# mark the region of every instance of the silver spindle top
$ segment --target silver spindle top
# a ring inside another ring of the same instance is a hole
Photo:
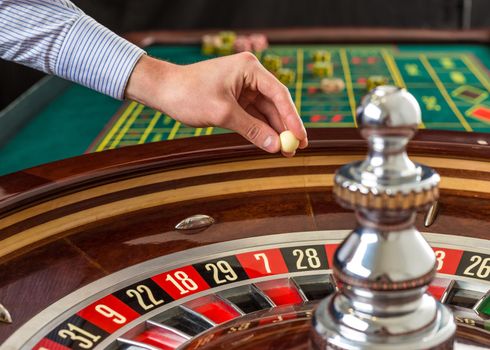
[[[345,165],[338,170],[335,179],[334,191],[341,203],[349,207],[361,207],[369,209],[394,209],[392,210],[419,208],[437,199],[438,195],[437,187],[440,180],[439,175],[432,169],[412,162],[408,157],[406,151],[406,145],[415,133],[421,121],[421,113],[419,105],[413,95],[404,89],[393,86],[379,86],[371,91],[363,100],[357,111],[357,119],[361,134],[368,142],[369,151],[366,160]]]
[[[363,99],[357,110],[357,121],[362,130],[369,129],[387,129],[397,135],[397,128],[414,131],[421,122],[421,111],[418,103],[412,94],[405,89],[393,86],[386,85],[379,86],[369,92]]]

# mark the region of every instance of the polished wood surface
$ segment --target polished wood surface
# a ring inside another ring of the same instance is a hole
[[[104,183],[158,171],[163,169],[168,170],[192,165],[217,163],[223,160],[267,159],[276,157],[258,149],[239,136],[232,134],[225,134],[142,145],[126,147],[124,151],[114,150],[84,155],[43,165],[0,177],[0,218],[13,211],[56,196],[61,192],[66,193]],[[421,130],[415,137],[409,146],[409,152],[420,155],[435,154],[440,157],[446,157],[487,161],[490,159],[490,134],[480,133],[465,133]],[[310,145],[306,150],[299,151],[303,155],[327,154],[336,155],[366,154],[366,143],[355,129],[348,128],[342,129],[308,129]]]
[[[470,30],[436,30],[416,28],[304,28],[291,28],[269,29],[237,30],[238,34],[264,33],[273,44],[318,43],[384,43],[388,42],[405,43],[427,43],[442,42],[446,43],[457,42],[469,42],[486,43],[490,42],[490,29]],[[146,47],[155,44],[197,44],[201,43],[202,36],[211,32],[218,32],[218,30],[195,30],[193,31],[152,31],[128,33],[125,38],[141,47]]]
[[[96,215],[98,220],[107,219],[156,206],[226,196],[239,196],[245,193],[286,190],[290,191],[320,189],[325,192],[329,191],[333,184],[334,171],[346,162],[350,162],[362,159],[362,155],[354,156],[312,156],[308,157],[299,155],[292,159],[283,158],[235,162],[191,167],[185,169],[171,170],[158,174],[148,175],[106,184],[53,199],[3,218],[0,227],[3,231],[0,250],[0,258],[36,242],[91,223]],[[441,190],[456,191],[472,193],[479,197],[490,197],[490,163],[466,160],[455,160],[451,162],[429,157],[413,157],[414,160],[442,170],[444,174],[440,186]],[[475,169],[461,174],[463,168]]]
[[[137,146],[83,156],[37,167],[0,178],[0,186],[3,196],[0,202],[1,221],[0,249],[9,248],[5,241],[15,245],[0,258],[0,302],[10,310],[15,323],[0,326],[0,342],[30,318],[55,301],[86,284],[124,268],[152,258],[204,245],[231,240],[279,233],[353,228],[355,224],[354,214],[336,205],[328,183],[338,165],[361,157],[365,150],[365,143],[354,130],[316,130],[309,131],[311,145],[291,160],[261,152],[237,135],[222,135]],[[490,227],[490,196],[485,185],[490,183],[490,147],[480,141],[490,141],[487,134],[431,132],[421,132],[411,146],[411,155],[433,163],[443,177],[457,182],[458,186],[447,186],[441,192],[441,211],[434,224],[428,230],[422,226],[423,215],[418,215],[417,224],[422,231],[487,238]],[[216,219],[216,223],[206,230],[194,232],[177,231],[173,228],[181,219],[203,212]],[[469,181],[481,181],[482,189],[468,186]]]

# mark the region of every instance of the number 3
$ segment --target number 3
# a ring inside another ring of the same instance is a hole
[[[438,250],[434,252],[436,253],[435,254],[437,262],[437,267],[436,271],[440,271],[443,267],[444,261],[444,257],[445,259],[446,254],[444,251]]]

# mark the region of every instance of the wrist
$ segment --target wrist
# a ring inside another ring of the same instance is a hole
[[[177,66],[167,62],[153,58],[147,55],[143,55],[135,66],[127,84],[125,92],[125,98],[133,100],[153,108],[159,109],[157,99],[160,95],[160,92],[164,86],[166,81],[171,80],[167,78]]]

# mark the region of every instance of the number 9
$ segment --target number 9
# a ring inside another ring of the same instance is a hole
[[[117,324],[122,324],[126,323],[127,319],[122,315],[109,307],[103,304],[99,304],[95,306],[95,310],[100,314],[108,318],[112,318],[112,321]]]

